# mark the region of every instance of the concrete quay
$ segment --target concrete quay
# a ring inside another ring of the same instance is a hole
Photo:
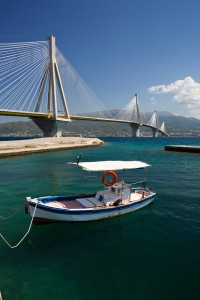
[[[93,147],[99,146],[104,144],[104,142],[97,138],[93,138],[71,137],[51,137],[49,138],[39,138],[23,140],[7,141],[0,141],[0,157],[5,157],[9,156],[22,155],[45,152],[72,149],[80,148]]]
[[[167,145],[166,147],[165,145],[165,150],[168,151],[186,152],[193,153],[200,153],[200,146],[196,146],[184,145]]]

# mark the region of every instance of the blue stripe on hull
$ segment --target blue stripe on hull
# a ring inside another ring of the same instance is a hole
[[[140,209],[154,201],[155,197],[155,194],[150,197],[141,201],[140,201],[125,205],[111,208],[89,209],[79,209],[71,210],[73,209],[68,210],[64,209],[47,207],[40,204],[39,203],[37,207],[35,216],[36,218],[47,219],[54,221],[89,221],[102,219],[121,215]],[[29,203],[29,205],[31,209],[31,215],[32,215],[35,205],[34,203]]]

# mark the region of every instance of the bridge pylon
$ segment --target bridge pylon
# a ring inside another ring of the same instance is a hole
[[[79,120],[109,122],[117,122],[131,125],[133,137],[140,137],[140,126],[151,128],[153,132],[153,136],[157,136],[158,132],[163,135],[167,135],[166,130],[163,123],[159,128],[156,111],[153,115],[148,124],[142,123],[137,94],[131,100],[121,111],[120,115],[113,118],[104,118],[101,104],[98,99],[75,71],[62,54],[57,48],[54,36],[50,36],[48,41],[25,42],[0,44],[0,115],[25,117],[31,118],[34,122],[43,132],[45,136],[60,136],[66,122],[73,120]],[[65,93],[69,95],[69,100],[68,105],[66,101]],[[64,81],[67,85],[65,90],[63,89]],[[68,109],[69,105],[71,114],[70,115]]]
[[[164,120],[160,127],[161,135],[164,136],[168,136],[165,124]]]
[[[152,131],[152,135],[153,137],[157,137],[158,135],[159,126],[160,128],[159,123],[157,113],[155,110],[152,116],[147,124],[148,125],[151,127]]]
[[[65,95],[56,58],[56,50],[55,37],[50,35],[49,40],[49,65],[47,71],[42,78],[40,91],[37,102],[35,108],[35,112],[39,112],[41,106],[45,85],[48,84],[48,106],[47,108],[49,116],[48,120],[47,118],[41,119],[32,117],[33,122],[42,130],[45,137],[53,137],[57,136],[58,137],[62,135],[64,125],[63,121],[71,121],[68,109]],[[57,97],[58,92],[61,98],[64,112],[64,118],[60,119],[58,116]]]
[[[138,101],[138,96],[139,95],[135,94],[135,101],[132,112],[131,121],[135,122],[130,124],[132,129],[132,137],[140,137],[140,129],[141,121],[141,117]]]

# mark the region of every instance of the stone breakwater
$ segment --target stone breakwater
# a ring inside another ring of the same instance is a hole
[[[165,148],[166,151],[172,151],[183,152],[196,153],[200,153],[200,146],[196,146],[184,145],[166,145]]]
[[[103,145],[104,143],[103,141],[97,138],[93,138],[71,137],[51,137],[49,138],[39,138],[27,140],[4,141],[0,141],[0,157],[29,154],[36,153],[46,152],[51,151],[55,151],[67,149],[72,149],[88,147],[93,147]]]

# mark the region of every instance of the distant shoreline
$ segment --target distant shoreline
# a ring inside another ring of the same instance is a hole
[[[52,151],[67,150],[82,148],[95,147],[103,145],[104,143],[103,141],[97,138],[92,138],[72,137],[52,137],[48,138],[39,138],[19,140],[0,141],[0,157],[6,157],[20,155],[24,155],[38,153],[48,152]]]

